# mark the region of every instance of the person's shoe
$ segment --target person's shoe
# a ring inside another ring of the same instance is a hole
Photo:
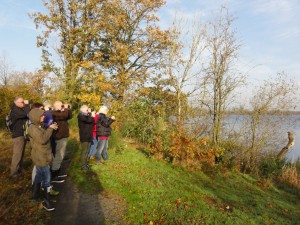
[[[48,201],[50,200],[44,199],[42,203],[43,207],[46,211],[52,211],[56,209],[51,205],[52,204]]]
[[[57,175],[57,176],[61,178],[62,177],[67,177],[67,174],[62,171],[63,170],[59,169]]]
[[[52,205],[50,201],[50,197],[49,199],[51,187],[47,187],[47,188],[42,189],[43,195],[43,200],[42,204],[44,209],[47,211],[51,211],[55,210],[55,209]]]
[[[49,192],[50,196],[57,196],[61,193],[59,192],[54,190],[53,187],[54,186],[51,186],[50,193]]]
[[[83,170],[89,170],[91,168],[87,165],[84,165],[80,168]]]
[[[67,177],[67,174],[62,172],[62,171],[63,170],[60,169],[52,171],[52,175],[51,173],[52,177],[52,178],[59,177],[57,178],[62,178]]]
[[[51,183],[62,183],[66,180],[59,178],[58,176],[53,178],[52,177]]]
[[[67,177],[67,174],[63,174],[56,176],[59,178],[63,178]]]
[[[89,160],[94,161],[96,160],[95,156],[91,156],[89,159]]]
[[[16,173],[10,176],[12,179],[17,178],[21,176],[21,173],[17,173],[19,172]]]

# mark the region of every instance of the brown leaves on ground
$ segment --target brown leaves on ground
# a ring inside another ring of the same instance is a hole
[[[36,224],[40,221],[44,222],[48,219],[49,215],[46,211],[40,208],[40,204],[34,201],[30,200],[31,196],[31,177],[32,165],[31,160],[29,156],[30,152],[29,148],[26,149],[24,159],[24,168],[23,172],[21,176],[13,179],[9,175],[9,171],[12,153],[12,147],[11,140],[8,135],[5,143],[1,139],[1,144],[0,153],[1,157],[0,164],[0,179],[1,183],[0,188],[0,197],[1,201],[0,208],[0,225],[11,225]],[[4,136],[3,135],[2,130],[0,135]]]

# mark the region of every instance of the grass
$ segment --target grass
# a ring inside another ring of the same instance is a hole
[[[80,170],[80,166],[77,162],[79,156],[77,131],[72,131],[68,146],[68,152],[74,157],[69,168],[69,175],[78,185],[82,191],[97,193],[112,193],[122,197],[126,203],[126,219],[129,224],[298,224],[300,219],[300,197],[298,193],[287,188],[277,188],[274,184],[266,185],[258,179],[247,175],[229,171],[222,171],[218,168],[208,170],[204,173],[200,171],[193,171],[161,161],[150,158],[141,151],[131,142],[124,142],[115,136],[111,137],[109,143],[109,160],[104,164],[99,165],[93,164],[91,171],[87,173]],[[0,190],[0,224],[47,224],[51,214],[42,210],[40,204],[30,201],[30,190],[32,165],[29,154],[29,149],[26,150],[24,176],[16,180],[8,179],[11,154],[11,139],[6,132],[0,132],[0,177],[1,181]]]
[[[100,189],[117,193],[123,197],[127,203],[127,213],[126,217],[130,224],[298,224],[300,217],[300,208],[299,195],[277,189],[275,186],[264,187],[260,181],[250,176],[233,172],[228,172],[222,173],[217,169],[208,174],[198,171],[190,171],[186,169],[171,165],[165,162],[147,158],[142,152],[131,146],[124,146],[127,144],[110,145],[109,154],[110,158],[108,162],[102,165],[93,165],[92,173],[97,175],[93,179],[86,183],[86,174],[77,171],[75,178],[84,190],[89,190],[96,191],[95,187],[102,187]],[[73,166],[73,172],[77,169]],[[122,146],[122,151],[118,150]]]

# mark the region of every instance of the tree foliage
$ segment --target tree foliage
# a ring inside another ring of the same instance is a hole
[[[78,90],[85,91],[94,90],[91,93],[101,99],[104,95],[108,98],[116,100],[124,98],[124,94],[130,90],[143,85],[150,73],[150,68],[158,68],[163,51],[169,42],[168,36],[169,32],[161,30],[156,24],[158,20],[154,13],[164,4],[164,1],[158,0],[153,1],[147,0],[123,0],[104,1],[88,0],[84,1],[66,0],[50,0],[44,2],[47,11],[44,13],[40,12],[31,14],[37,27],[43,30],[38,37],[37,45],[42,48],[44,67],[53,73],[62,80],[63,90],[68,90],[65,94],[65,98],[69,101],[74,103],[82,99],[87,99],[78,94]],[[95,82],[93,87],[85,89],[86,85],[91,86],[91,80],[95,81],[99,81],[99,75],[101,82]],[[53,52],[50,46],[54,44],[56,44]],[[53,38],[58,39],[58,43],[54,43]],[[61,63],[55,63],[58,58]],[[101,89],[106,90],[98,92],[96,91]]]

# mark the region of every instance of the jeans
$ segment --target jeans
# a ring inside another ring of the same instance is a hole
[[[23,164],[23,159],[25,150],[26,142],[24,136],[20,136],[20,137],[13,138],[13,153],[11,163],[11,170],[10,175],[12,176],[14,175],[22,172]]]
[[[42,187],[46,188],[49,187],[50,187],[50,178],[51,180],[50,166],[41,167],[39,166],[34,166],[35,170],[35,177],[33,174],[34,179],[33,184],[42,183]]]
[[[54,158],[52,162],[52,167],[50,168],[54,171],[59,170],[61,166],[61,164],[65,155],[67,144],[67,138],[63,138],[55,141],[56,145],[56,150]]]
[[[101,158],[101,155],[105,161],[106,160],[108,159],[107,147],[108,149],[108,140],[99,140],[97,146],[96,158],[96,162],[99,162]]]
[[[90,158],[90,157],[95,155],[96,154],[96,150],[98,142],[97,138],[95,137],[93,137],[93,139],[91,143],[88,155],[88,158]]]

